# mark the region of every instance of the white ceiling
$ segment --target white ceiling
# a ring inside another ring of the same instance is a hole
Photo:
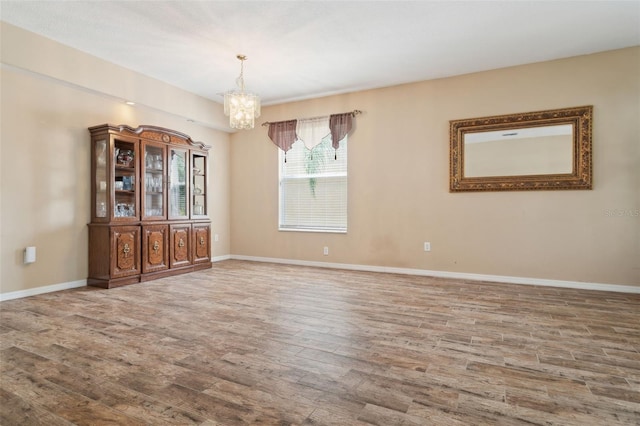
[[[221,93],[233,88],[240,69],[236,54],[246,54],[245,81],[247,90],[258,93],[266,105],[462,74],[640,45],[640,1],[244,1],[13,1],[1,0],[0,18],[4,21],[109,61],[174,85],[218,102],[222,101]]]

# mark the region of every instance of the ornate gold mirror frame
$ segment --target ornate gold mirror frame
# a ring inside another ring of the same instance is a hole
[[[545,190],[592,189],[592,106],[569,108],[450,121],[450,192],[477,191]]]

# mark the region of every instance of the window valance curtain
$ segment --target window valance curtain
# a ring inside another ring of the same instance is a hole
[[[291,147],[291,145],[297,140],[296,134],[297,120],[293,120],[283,121],[269,124],[268,136],[273,142],[277,146],[285,152],[285,162],[286,160],[286,153]]]
[[[336,160],[340,141],[352,130],[353,117],[361,111],[356,110],[348,113],[333,114],[329,116],[304,119],[298,119],[262,124],[269,125],[268,135],[275,145],[284,151],[286,160],[286,152],[290,149],[292,144],[297,140],[301,140],[310,151],[321,142],[323,138],[330,134],[332,139],[332,145],[336,153]]]
[[[329,121],[329,126],[332,139],[332,145],[335,151],[339,146],[339,142],[351,131],[352,125],[352,119],[353,115],[350,113],[345,113],[341,114],[334,114],[330,116]]]
[[[296,133],[297,139],[302,141],[307,148],[307,149],[311,150],[321,143],[323,138],[330,134],[329,121],[329,117],[320,117],[316,118],[297,120]]]

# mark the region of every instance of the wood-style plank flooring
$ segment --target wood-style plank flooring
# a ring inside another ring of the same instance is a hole
[[[4,425],[250,425],[640,425],[640,295],[489,283],[237,261],[215,262],[213,269],[110,290],[82,288],[0,303],[0,423]]]

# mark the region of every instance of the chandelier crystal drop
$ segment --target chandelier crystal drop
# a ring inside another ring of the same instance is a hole
[[[245,91],[243,71],[243,64],[246,59],[245,55],[236,55],[241,62],[240,74],[236,81],[238,89],[230,90],[224,94],[224,114],[230,118],[230,128],[241,129],[253,129],[255,122],[255,118],[260,117],[260,100],[259,96],[253,93]]]

